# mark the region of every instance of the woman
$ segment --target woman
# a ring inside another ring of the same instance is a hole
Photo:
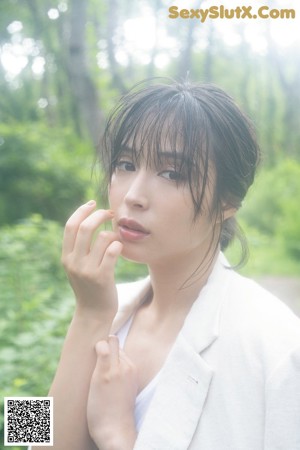
[[[237,231],[235,216],[252,182],[259,157],[259,151],[251,124],[227,94],[212,85],[175,84],[136,88],[123,98],[109,119],[105,134],[102,155],[103,166],[107,174],[110,210],[97,210],[94,200],[82,206],[67,221],[64,235],[62,260],[76,297],[76,308],[64,345],[60,362],[50,393],[54,398],[54,448],[61,450],[117,449],[154,450],[261,450],[300,450],[300,322],[286,306],[253,282],[242,277],[229,267],[222,253]],[[148,265],[149,278],[134,283],[115,286],[114,267],[119,256]],[[98,227],[111,221],[114,231],[97,231]]]

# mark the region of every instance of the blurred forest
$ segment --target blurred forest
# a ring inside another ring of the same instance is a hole
[[[254,121],[263,154],[263,160],[256,182],[238,216],[248,238],[251,256],[243,272],[250,275],[269,274],[300,276],[300,41],[288,34],[294,25],[286,19],[277,30],[271,20],[260,20],[256,27],[246,21],[229,21],[221,27],[220,21],[174,20],[168,18],[168,8],[175,3],[187,7],[188,2],[159,0],[21,0],[0,1],[0,393],[0,403],[4,396],[33,396],[46,395],[57,363],[59,352],[73,306],[72,294],[60,265],[60,248],[64,222],[76,207],[90,198],[97,198],[100,204],[105,202],[100,193],[101,168],[94,165],[95,154],[108,112],[118,98],[134,84],[146,78],[159,76],[215,83],[230,93]],[[145,275],[145,268],[120,260],[117,269],[117,280],[133,279]],[[235,262],[238,250],[234,245],[227,255]],[[279,45],[278,33],[287,38],[286,45]]]

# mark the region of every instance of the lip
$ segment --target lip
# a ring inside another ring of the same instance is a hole
[[[121,218],[118,222],[119,229],[121,238],[127,241],[133,241],[140,240],[146,237],[151,233],[146,229],[139,223],[132,219],[125,218]]]

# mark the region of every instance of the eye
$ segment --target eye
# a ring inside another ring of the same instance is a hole
[[[135,167],[133,163],[130,161],[125,160],[121,160],[117,162],[115,166],[117,170],[124,171],[135,171]]]
[[[167,170],[160,172],[158,175],[168,180],[178,182],[184,181],[184,176],[179,172],[175,170]]]

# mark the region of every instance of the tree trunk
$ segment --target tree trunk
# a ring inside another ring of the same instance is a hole
[[[115,57],[115,47],[113,38],[115,33],[116,25],[116,11],[118,11],[118,0],[109,0],[108,11],[107,36],[107,44],[108,58],[111,70],[112,76],[112,81],[114,86],[123,94],[127,91],[126,87],[118,71],[118,64]]]
[[[85,129],[88,130],[89,135],[95,147],[99,144],[99,140],[103,127],[103,117],[99,107],[99,100],[98,93],[89,71],[87,63],[86,47],[85,42],[85,29],[87,18],[87,0],[72,0],[70,6],[70,34],[67,56],[67,64],[71,90],[83,124],[81,128],[81,134],[84,134]]]
[[[187,33],[184,45],[179,63],[178,72],[178,76],[179,80],[184,80],[189,78],[189,74],[192,73],[192,53],[194,41],[194,32],[197,21],[191,19],[188,24]]]
[[[155,76],[155,59],[157,55],[158,49],[158,41],[159,21],[159,12],[163,5],[161,0],[155,0],[153,5],[155,18],[155,36],[154,45],[151,52],[151,59],[147,69],[147,78],[151,78]]]
[[[214,27],[212,23],[210,21],[209,25],[208,34],[208,43],[207,48],[205,54],[203,66],[203,76],[205,81],[208,82],[212,82],[213,78],[213,60],[214,38]]]

